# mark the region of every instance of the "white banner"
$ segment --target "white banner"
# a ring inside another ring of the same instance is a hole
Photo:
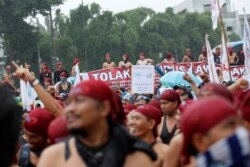
[[[244,33],[243,44],[243,48],[245,56],[245,66],[246,74],[249,75],[250,75],[250,29],[248,21],[246,15],[244,17]]]
[[[154,94],[154,82],[155,78],[154,66],[147,65],[145,66],[132,66],[131,78],[132,77],[131,83],[131,87],[132,93],[145,94]]]

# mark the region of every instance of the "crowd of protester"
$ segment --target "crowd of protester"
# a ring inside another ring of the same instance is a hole
[[[37,78],[29,65],[20,66],[14,62],[6,68],[6,72],[0,87],[0,126],[3,135],[0,140],[0,167],[7,167],[71,167],[75,166],[92,167],[154,167],[204,166],[246,167],[250,166],[250,99],[249,82],[241,78],[236,81],[224,82],[220,84],[210,83],[208,74],[204,73],[202,77],[202,85],[196,85],[188,73],[182,77],[192,86],[188,87],[177,85],[171,88],[156,87],[155,94],[134,94],[122,87],[112,91],[103,81],[93,80],[82,81],[75,86],[67,78],[75,76],[76,65],[80,65],[80,60],[75,58],[70,72],[64,69],[62,61],[56,62],[56,69],[53,73],[46,63],[42,63],[40,73]],[[18,105],[14,98],[18,93],[13,77],[24,80],[30,84],[36,92],[44,107],[40,105],[33,105],[31,111],[23,111],[22,107]],[[154,61],[146,57],[145,53],[140,53],[137,65],[154,65]],[[117,67],[111,59],[111,55],[107,52],[102,68],[107,69]],[[124,54],[118,68],[128,68],[132,66],[128,54]],[[194,62],[191,51],[187,49],[183,58],[183,62]],[[233,58],[229,59],[231,65],[242,63],[240,57],[232,52]],[[167,53],[162,63],[175,63],[173,54]],[[203,46],[199,61],[206,62],[206,50]],[[217,47],[215,53],[215,63],[220,63],[219,52]]]

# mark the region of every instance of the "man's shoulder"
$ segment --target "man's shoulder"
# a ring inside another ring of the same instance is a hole
[[[47,167],[51,166],[55,167],[59,165],[58,164],[63,161],[64,149],[65,146],[64,143],[58,143],[60,144],[56,144],[49,147],[44,150],[40,158],[38,165],[38,167]]]
[[[54,155],[58,156],[59,154],[57,153],[62,153],[63,152],[65,147],[65,143],[63,141],[62,143],[51,145],[53,146],[50,146],[44,150],[43,155]]]
[[[144,152],[140,151],[136,151],[128,155],[127,156],[125,162],[124,167],[135,167],[139,166],[148,167],[154,166],[154,163],[153,162]]]

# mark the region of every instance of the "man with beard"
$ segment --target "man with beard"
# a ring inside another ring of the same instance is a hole
[[[103,69],[111,69],[116,67],[115,63],[111,61],[111,55],[108,53],[106,53],[105,58],[105,62],[103,64]]]
[[[129,61],[129,56],[126,52],[123,56],[123,60],[119,62],[119,68],[128,68],[132,67],[132,63],[130,62]]]
[[[68,72],[64,69],[63,68],[63,63],[60,61],[56,63],[56,71],[54,73],[54,84],[56,84],[56,83],[61,81],[60,77],[61,73],[64,73],[62,72],[66,73],[66,78],[70,77],[69,76]]]
[[[33,110],[28,114],[24,117],[23,125],[23,129],[24,135],[23,134],[24,140],[28,143],[21,147],[19,155],[19,160],[18,165],[21,167],[33,167],[37,166],[38,161],[41,154],[44,149],[49,146],[48,139],[48,128],[51,121],[53,120],[53,116],[46,110],[44,109],[38,108]]]
[[[131,134],[143,140],[152,146],[152,147],[157,154],[158,158],[156,163],[156,167],[157,166],[161,167],[163,165],[163,161],[168,147],[164,144],[156,141],[157,135],[157,127],[160,123],[161,122],[162,112],[157,108],[151,105],[146,105],[138,107],[131,112],[130,131]]]
[[[156,155],[147,144],[129,135],[123,128],[118,121],[119,109],[115,95],[109,87],[104,82],[95,80],[91,80],[82,82],[72,89],[66,102],[65,111],[66,119],[68,128],[73,136],[73,137],[68,140],[64,143],[57,144],[47,149],[42,156],[38,166],[41,167],[59,167],[86,166],[97,167],[101,166],[106,167],[119,167],[123,166],[134,167],[141,166],[145,167],[154,165],[150,157],[154,160],[156,159]]]

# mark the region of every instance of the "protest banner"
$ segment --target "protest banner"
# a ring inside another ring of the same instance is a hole
[[[114,90],[116,90],[122,87],[126,89],[127,90],[131,90],[131,69],[129,68],[124,69],[122,68],[116,68],[112,69],[104,69],[93,71],[87,72],[87,74],[85,73],[81,73],[81,77],[85,80],[90,79],[98,79],[104,81]],[[196,75],[202,72],[208,72],[207,64],[199,62],[194,62],[196,63],[172,63],[164,64],[162,63],[157,65],[165,72],[166,72],[166,67],[170,68],[174,71],[188,71],[192,64],[193,66],[193,71]],[[241,65],[237,65],[239,66],[231,66],[230,69],[231,74],[234,79],[237,79],[244,75],[245,75],[245,66]],[[158,86],[160,82],[159,79],[160,79],[160,75],[156,72],[155,73],[155,86]],[[216,67],[217,69],[221,69],[221,65],[217,65]]]
[[[145,94],[153,94],[154,92],[155,77],[154,66],[146,65],[144,66],[132,66],[131,83],[131,87],[132,93]]]

